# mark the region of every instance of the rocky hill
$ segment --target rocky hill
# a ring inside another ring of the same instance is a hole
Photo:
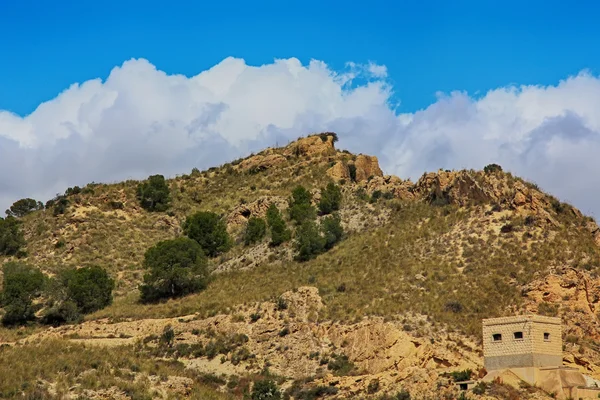
[[[22,393],[69,398],[131,398],[135,396],[213,398],[240,398],[255,382],[269,376],[291,398],[407,398],[457,398],[450,373],[469,369],[480,374],[483,366],[480,332],[482,318],[528,312],[564,317],[565,363],[600,379],[600,355],[597,310],[600,305],[600,230],[593,219],[493,164],[480,171],[439,171],[424,174],[417,182],[383,174],[376,157],[336,150],[337,134],[325,133],[301,138],[283,148],[273,148],[207,171],[197,171],[168,180],[171,204],[165,212],[147,212],[136,199],[137,181],[68,188],[60,214],[48,208],[22,216],[20,226],[26,243],[20,259],[52,276],[67,268],[100,264],[116,279],[113,304],[86,317],[83,323],[52,328],[37,324],[0,330],[0,376],[9,377],[0,383],[0,397]],[[182,225],[188,215],[200,210],[219,213],[235,243],[228,251],[210,260],[212,279],[204,291],[156,304],[140,304],[137,288],[145,274],[142,265],[145,251],[158,241],[182,236]],[[302,263],[294,258],[294,240],[272,247],[267,239],[247,246],[242,237],[249,218],[264,216],[272,203],[285,215],[292,190],[300,184],[311,191],[313,204],[319,203],[321,189],[333,181],[341,188],[342,199],[339,211],[345,238],[325,253]],[[540,390],[495,384],[485,390],[487,398],[546,398]],[[161,338],[171,331],[174,339],[168,347]],[[4,256],[0,262],[16,260],[16,256]]]

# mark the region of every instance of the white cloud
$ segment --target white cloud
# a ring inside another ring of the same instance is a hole
[[[595,200],[600,194],[600,122],[600,79],[584,72],[550,87],[531,86],[498,88],[477,99],[460,92],[439,95],[434,104],[413,114],[397,115],[390,105],[392,89],[386,80],[388,68],[372,63],[361,65],[349,63],[344,71],[333,71],[323,62],[313,61],[304,66],[296,59],[278,60],[263,66],[248,66],[242,59],[228,58],[210,69],[190,78],[179,75],[167,75],[145,60],[131,60],[113,69],[106,80],[96,79],[72,86],[25,117],[0,110],[0,206],[2,210],[19,198],[30,197],[45,200],[69,186],[86,184],[91,181],[109,182],[130,178],[143,178],[152,173],[172,175],[219,164],[276,143],[280,145],[311,132],[329,130],[337,131],[341,138],[340,145],[352,151],[378,155],[385,172],[416,179],[425,171],[440,168],[480,168],[491,162],[496,162],[588,212],[600,210]]]

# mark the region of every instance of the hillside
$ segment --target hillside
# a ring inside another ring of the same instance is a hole
[[[600,231],[594,221],[531,184],[492,165],[484,171],[440,171],[424,174],[416,183],[383,174],[375,157],[335,150],[336,134],[326,133],[299,139],[285,147],[269,149],[222,166],[167,180],[172,201],[165,212],[147,212],[136,199],[137,180],[68,189],[66,210],[56,216],[51,209],[35,211],[21,218],[26,254],[19,260],[35,266],[51,277],[68,268],[100,264],[116,281],[113,304],[86,316],[84,323],[53,328],[34,324],[23,328],[0,328],[0,341],[12,344],[0,353],[0,369],[22,362],[23,373],[10,372],[11,379],[0,384],[0,393],[30,392],[35,389],[59,396],[109,398],[156,391],[155,396],[239,397],[254,379],[270,375],[294,398],[314,398],[319,396],[381,398],[408,390],[414,398],[457,395],[445,373],[466,369],[481,370],[481,318],[527,312],[562,316],[565,324],[565,361],[600,379],[600,338],[597,315],[600,304]],[[222,216],[235,243],[231,249],[209,261],[212,279],[204,291],[157,304],[141,304],[136,288],[142,281],[144,252],[156,242],[181,236],[185,217],[197,211],[213,211]],[[329,251],[305,262],[295,261],[293,240],[273,248],[265,238],[257,244],[245,245],[242,236],[249,217],[264,217],[270,204],[275,204],[285,215],[292,190],[300,184],[312,192],[315,205],[328,182],[337,182],[343,195],[339,212],[346,236]],[[173,329],[177,350],[162,348],[159,339],[168,325]],[[28,367],[27,360],[46,360],[43,380]],[[506,398],[509,389],[499,384],[486,392],[492,398]],[[515,398],[543,398],[545,394],[524,388]],[[69,370],[65,376],[56,361],[68,355]],[[116,368],[113,356],[123,353],[131,359]],[[91,370],[103,384],[94,386],[86,376]],[[109,368],[93,367],[93,358]],[[153,359],[164,359],[161,372]],[[0,263],[17,259],[13,256],[0,258]],[[220,349],[214,354],[207,351],[209,345]],[[108,350],[99,355],[97,345]]]

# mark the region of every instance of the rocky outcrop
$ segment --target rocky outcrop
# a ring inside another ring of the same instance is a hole
[[[388,175],[383,177],[375,177],[366,183],[366,189],[367,193],[371,194],[376,191],[379,191],[383,193],[392,193],[395,198],[406,200],[412,200],[416,199],[416,195],[414,192],[414,183],[409,180],[403,180],[395,176]]]
[[[357,156],[354,162],[356,169],[356,181],[359,182],[368,180],[371,177],[375,177],[377,176],[382,177],[383,173],[379,166],[377,157],[364,155],[363,154]]]
[[[234,227],[245,224],[251,216],[262,218],[266,216],[267,210],[271,204],[275,204],[279,209],[283,209],[287,207],[287,201],[285,198],[278,196],[263,196],[250,203],[238,205],[227,217],[227,221],[228,227]]]
[[[379,165],[377,157],[364,155],[358,155],[354,161],[347,162],[343,160],[336,162],[332,167],[327,170],[328,175],[338,182],[342,180],[350,181],[352,177],[350,173],[350,166],[354,166],[355,170],[355,174],[354,178],[356,182],[364,182],[377,177],[383,177],[383,173]]]
[[[279,154],[273,153],[271,154],[259,154],[248,158],[242,161],[238,166],[239,169],[257,172],[273,168],[282,164],[288,160],[283,156]]]
[[[303,138],[301,138],[287,146],[283,152],[284,156],[304,156],[311,157],[336,155],[336,151],[334,145],[334,135],[322,134],[320,135],[313,135]]]

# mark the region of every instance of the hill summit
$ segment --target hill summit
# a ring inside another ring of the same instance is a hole
[[[31,298],[33,313],[25,325],[0,329],[0,341],[10,346],[0,353],[0,393],[95,398],[163,397],[238,398],[263,390],[296,399],[323,398],[457,398],[452,376],[475,377],[482,373],[481,319],[529,312],[563,317],[565,337],[564,363],[600,379],[597,312],[600,305],[600,230],[594,220],[493,163],[480,170],[425,172],[416,182],[383,173],[376,157],[336,150],[336,133],[328,132],[303,137],[281,148],[271,148],[218,167],[166,179],[160,176],[111,184],[96,183],[71,188],[42,206],[35,200],[22,202],[27,211],[2,221],[6,234],[17,237],[15,250],[0,256],[3,263],[24,264],[42,273],[50,283]],[[112,301],[84,314],[77,322],[47,324],[47,314],[69,303],[76,270],[92,271],[92,267],[107,271],[105,289],[113,280]],[[495,398],[546,398],[539,390],[495,383],[478,394]],[[159,302],[144,301],[139,289],[145,285],[167,296]],[[21,375],[6,368],[35,361],[45,368],[43,382],[39,370],[28,366]]]

